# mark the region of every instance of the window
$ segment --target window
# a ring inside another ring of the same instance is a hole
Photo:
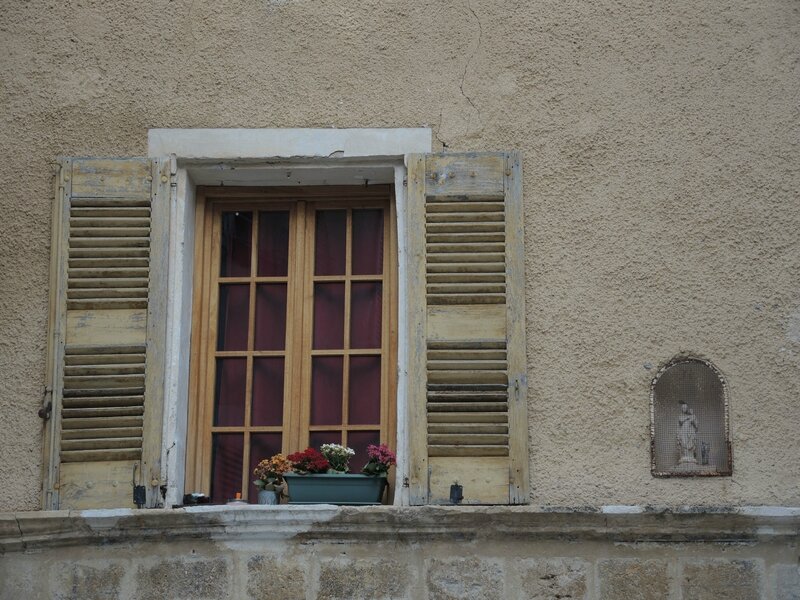
[[[176,158],[62,159],[54,214],[51,319],[47,384],[52,387],[52,411],[45,434],[44,507],[53,508],[153,507],[178,503],[185,491],[211,490],[215,461],[227,460],[234,476],[217,484],[217,500],[239,490],[248,495],[249,468],[258,453],[301,448],[333,436],[354,447],[378,438],[397,448],[396,501],[405,504],[450,503],[454,486],[462,490],[464,504],[528,503],[527,413],[520,156],[513,153],[424,154],[428,140],[415,130],[180,130],[151,135],[151,154]],[[357,252],[359,220],[371,220],[383,206],[383,273],[355,264],[377,255]],[[339,254],[319,250],[321,261],[339,261],[333,273],[317,265],[319,231],[345,227],[344,274]],[[380,288],[380,348],[367,319],[351,317],[372,311]],[[380,415],[374,420],[374,393],[354,397],[351,390],[374,390],[377,364],[380,369]],[[363,183],[345,198],[330,195],[355,177]],[[284,272],[282,253],[271,247],[266,264],[259,255],[260,245],[283,247],[289,229]],[[327,318],[315,333],[314,318],[330,309],[342,319]],[[296,187],[280,189],[291,172]],[[225,182],[224,190],[203,188]]]
[[[343,443],[357,451],[350,465],[356,469],[367,461],[366,446],[394,439],[394,401],[396,252],[389,186],[354,187],[348,186],[256,189],[200,188],[197,217],[206,223],[196,238],[196,255],[200,257],[195,280],[196,321],[193,333],[193,363],[190,392],[190,422],[196,423],[189,445],[187,489],[209,492],[214,502],[223,502],[241,490],[244,499],[255,499],[251,473],[258,461],[280,451],[287,453],[326,443]]]

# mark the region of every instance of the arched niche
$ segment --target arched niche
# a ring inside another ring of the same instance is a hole
[[[651,464],[652,474],[659,477],[682,476],[713,476],[730,475],[732,471],[732,458],[729,433],[728,395],[725,379],[716,367],[709,361],[695,358],[680,358],[672,361],[661,369],[652,381],[650,394],[651,410]]]

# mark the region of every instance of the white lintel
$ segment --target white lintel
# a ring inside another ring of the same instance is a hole
[[[220,129],[202,128],[198,129],[150,129],[148,133],[148,156],[155,157],[174,155],[181,159],[207,159],[220,160],[304,157],[311,158],[397,157],[412,153],[431,152],[431,128],[373,128],[323,129],[294,128],[280,129]]]

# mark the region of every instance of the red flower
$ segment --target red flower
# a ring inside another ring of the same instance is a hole
[[[330,467],[328,460],[318,451],[310,447],[302,452],[297,452],[289,455],[287,458],[292,464],[294,471],[300,473],[325,473]]]

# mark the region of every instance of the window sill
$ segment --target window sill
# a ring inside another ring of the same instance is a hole
[[[766,507],[743,507],[727,509],[691,508],[678,512],[668,509],[637,511],[604,510],[592,511],[563,508],[552,511],[526,506],[437,506],[415,507],[378,506],[358,507],[281,505],[277,506],[243,505],[239,506],[202,506],[173,509],[136,510],[126,509],[0,513],[0,553],[66,546],[170,539],[257,540],[295,539],[300,541],[329,540],[348,542],[388,539],[395,537],[416,541],[502,539],[638,542],[749,542],[795,538],[800,527],[800,508]]]

